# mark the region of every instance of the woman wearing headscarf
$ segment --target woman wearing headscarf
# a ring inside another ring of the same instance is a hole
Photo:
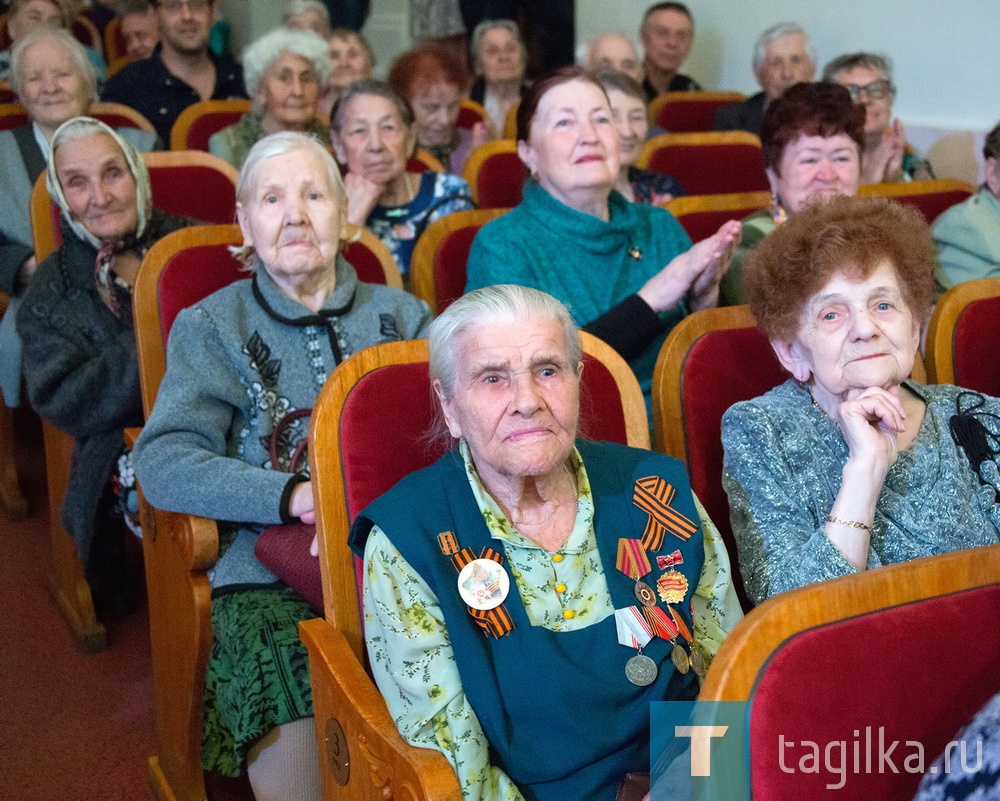
[[[41,417],[72,436],[76,443],[61,517],[68,532],[74,537],[99,615],[120,612],[129,605],[132,588],[124,577],[121,527],[114,519],[129,513],[130,455],[124,444],[123,429],[143,422],[131,303],[132,290],[142,257],[160,237],[195,223],[153,209],[149,175],[141,156],[117,132],[98,120],[79,116],[59,126],[52,138],[46,178],[49,192],[62,211],[62,245],[40,265],[19,309],[17,328],[24,345],[24,370],[31,404]]]

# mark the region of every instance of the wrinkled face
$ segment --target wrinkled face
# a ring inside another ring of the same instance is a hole
[[[785,365],[798,380],[807,381],[811,375],[820,390],[836,397],[843,397],[847,392],[875,387],[889,388],[897,386],[910,375],[919,341],[919,324],[905,302],[896,270],[887,262],[878,266],[867,279],[858,282],[839,272],[810,299],[802,313],[800,327],[794,342],[788,344],[783,358],[781,346],[775,348]]]
[[[766,47],[763,63],[755,69],[757,80],[769,99],[774,100],[781,96],[785,90],[796,83],[812,81],[815,71],[815,64],[808,55],[806,37],[800,33],[793,33],[770,42]]]
[[[793,214],[812,202],[839,195],[852,196],[856,194],[860,176],[860,159],[857,143],[846,134],[842,133],[829,137],[801,135],[786,146],[780,159],[780,175],[770,168],[766,172],[773,193],[778,197],[789,214]]]
[[[693,40],[693,26],[691,20],[682,12],[670,9],[664,9],[651,15],[640,34],[647,60],[660,69],[671,72],[676,72],[689,55]]]
[[[311,30],[322,37],[327,35],[328,29],[325,21],[320,13],[315,10],[307,10],[292,15],[286,20],[285,25],[288,28],[298,30]]]
[[[142,14],[135,13],[126,15],[121,21],[120,30],[126,43],[126,51],[130,61],[137,61],[150,57],[159,39],[156,15],[151,9],[148,13]]]
[[[329,182],[326,166],[318,153],[308,149],[301,149],[270,157],[259,166],[250,197],[246,204],[237,203],[237,217],[243,233],[244,243],[253,247],[268,274],[280,285],[335,268],[335,261],[346,219],[346,209],[342,208]]]
[[[642,64],[635,46],[626,38],[618,34],[607,34],[596,38],[591,44],[588,67],[593,71],[610,70],[622,72],[641,84],[643,80]]]
[[[160,0],[156,7],[160,37],[164,45],[182,54],[196,55],[204,52],[208,44],[210,30],[213,20],[213,7],[207,0]]]
[[[887,130],[890,126],[893,97],[888,83],[880,71],[867,67],[860,66],[834,74],[833,81],[848,88],[856,102],[864,105],[866,111],[865,134],[877,134]],[[872,94],[879,94],[877,98]]]
[[[269,66],[258,89],[257,100],[264,113],[264,119],[281,129],[290,130],[302,130],[315,118],[319,91],[319,80],[313,64],[302,56],[284,51]]]
[[[562,326],[549,317],[532,316],[513,325],[505,323],[486,324],[469,331],[459,339],[458,372],[452,398],[443,397],[438,381],[434,383],[452,436],[465,438],[478,471],[488,487],[494,477],[544,476],[562,468],[573,447],[578,425],[580,372],[583,365],[569,363]]]
[[[632,166],[636,161],[640,154],[648,132],[648,125],[645,102],[618,90],[612,89],[608,93],[614,124],[618,132],[620,145],[620,158],[622,166]]]
[[[58,41],[44,39],[32,44],[22,55],[23,101],[32,120],[42,128],[51,131],[67,120],[86,113],[93,98],[87,84],[67,49]]]
[[[21,7],[17,14],[8,20],[8,31],[12,40],[15,41],[33,29],[41,26],[62,27],[63,17],[59,7],[53,0],[30,0],[27,4]]]
[[[103,242],[113,242],[136,231],[138,223],[136,183],[120,148],[110,136],[102,133],[90,135],[65,141],[57,149],[54,156],[57,175],[73,219],[78,221],[92,234]]]
[[[331,75],[329,81],[331,86],[341,89],[353,82],[371,77],[372,71],[365,48],[355,34],[345,38],[333,37],[329,40],[329,55],[331,66]]]
[[[455,139],[457,122],[460,106],[461,93],[459,87],[451,83],[437,82],[439,83],[418,85],[415,89],[411,102],[415,117],[415,128],[419,145],[425,147],[438,147],[450,144]]]
[[[531,125],[530,142],[518,142],[518,154],[541,186],[558,200],[572,207],[580,205],[573,198],[594,193],[607,192],[616,180],[620,165],[618,136],[606,96],[602,90],[588,81],[573,80],[551,88],[540,100]]]
[[[494,28],[485,32],[480,42],[478,63],[475,71],[484,78],[487,83],[519,81],[524,77],[525,66],[522,48],[512,33],[504,28]]]
[[[344,110],[344,121],[339,133],[335,134],[334,142],[339,162],[347,166],[349,172],[360,174],[378,184],[385,184],[404,173],[408,157],[413,151],[415,144],[413,132],[404,123],[395,104],[386,98],[375,95],[357,95],[350,100]]]

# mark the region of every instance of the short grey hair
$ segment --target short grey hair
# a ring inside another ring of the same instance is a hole
[[[297,15],[312,12],[318,13],[324,22],[326,30],[329,31],[331,27],[331,20],[329,11],[325,4],[317,0],[289,0],[283,15],[283,24],[287,25],[290,18]]]
[[[249,204],[253,197],[260,168],[270,158],[300,150],[314,151],[320,158],[325,168],[328,184],[338,205],[346,211],[347,205],[347,196],[339,166],[327,148],[313,135],[295,131],[280,131],[258,140],[250,150],[241,168],[236,187],[236,202],[245,208]],[[251,270],[255,270],[259,261],[251,246],[246,246],[230,249]]]
[[[893,65],[891,59],[884,55],[862,52],[842,55],[830,61],[824,68],[822,76],[822,81],[835,82],[834,77],[838,73],[858,68],[863,68],[875,70],[881,73],[884,79],[893,84]]]
[[[520,47],[523,60],[527,58],[527,50],[518,27],[514,21],[509,19],[485,19],[478,23],[474,28],[470,38],[470,50],[472,61],[474,67],[478,64],[483,36],[491,30],[500,29],[508,31],[514,38]]]
[[[608,69],[597,72],[595,76],[597,80],[608,94],[614,90],[641,101],[644,105],[648,102],[645,92],[635,80],[623,72]]]
[[[766,49],[769,44],[779,39],[792,35],[800,34],[804,37],[808,56],[815,64],[816,60],[816,53],[807,33],[800,25],[793,23],[780,23],[765,30],[758,38],[754,46],[752,65],[756,71],[764,62],[766,57]]]
[[[247,93],[253,101],[255,112],[261,113],[262,109],[258,108],[257,92],[269,68],[285,51],[308,60],[317,74],[320,87],[325,86],[329,78],[331,69],[326,41],[312,30],[295,30],[279,27],[266,34],[251,44],[244,50],[243,57],[244,80]]]
[[[70,56],[76,70],[83,80],[92,101],[97,100],[97,76],[94,67],[91,63],[83,46],[70,32],[64,29],[47,27],[42,26],[34,29],[18,39],[11,48],[10,76],[12,88],[20,97],[24,96],[25,83],[24,66],[25,50],[42,41],[58,42]]]
[[[414,120],[414,114],[408,102],[400,95],[387,82],[374,79],[362,79],[346,86],[342,91],[331,111],[330,123],[334,131],[339,134],[343,127],[347,105],[355,98],[361,96],[375,96],[384,98],[394,104],[404,125],[408,128],[412,127]]]
[[[114,6],[116,16],[122,19],[126,16],[133,15],[137,15],[144,16],[153,11],[153,6],[146,0],[117,0]]]
[[[533,316],[545,316],[557,322],[564,331],[566,356],[572,369],[576,369],[583,356],[583,348],[579,330],[565,305],[555,298],[536,289],[512,284],[501,284],[475,290],[456,300],[432,322],[428,331],[430,381],[439,381],[442,394],[448,398],[453,397],[459,372],[460,339],[470,331],[484,325],[502,323],[516,325]]]

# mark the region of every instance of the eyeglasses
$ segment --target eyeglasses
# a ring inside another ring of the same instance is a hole
[[[849,92],[852,101],[857,102],[863,92],[871,99],[879,99],[893,96],[895,92],[895,87],[890,81],[883,79],[865,85],[851,84],[845,84],[843,85]]]
[[[191,12],[203,12],[209,8],[210,4],[210,0],[161,0],[157,4],[158,7],[171,14],[177,14],[182,12],[185,7]]]

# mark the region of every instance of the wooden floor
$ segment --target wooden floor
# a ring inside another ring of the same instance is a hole
[[[41,438],[37,419],[19,409],[16,419],[18,430],[18,462],[22,488],[29,499],[31,512],[28,519],[12,523],[0,509],[0,706],[0,798],[4,801],[147,801],[152,798],[146,783],[146,763],[154,748],[148,620],[144,604],[124,619],[108,623],[109,648],[91,656],[79,652],[46,591],[48,520]]]

